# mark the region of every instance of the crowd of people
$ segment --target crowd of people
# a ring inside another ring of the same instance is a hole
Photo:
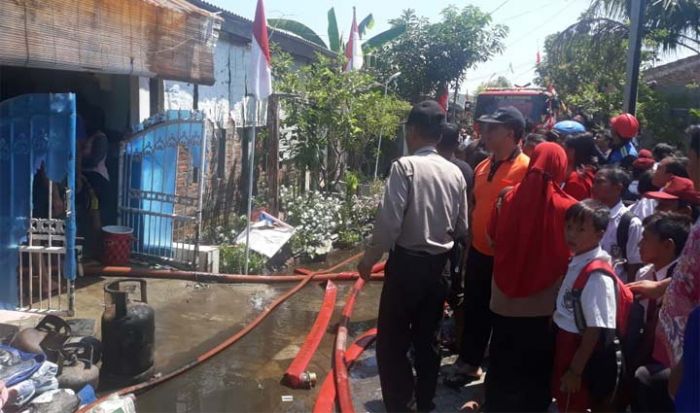
[[[431,411],[440,373],[439,334],[446,300],[458,320],[458,361],[443,373],[445,383],[459,386],[486,376],[484,398],[468,405],[490,411],[547,411],[555,401],[558,411],[700,411],[700,402],[700,220],[700,124],[687,128],[687,155],[662,142],[650,150],[638,148],[639,123],[634,116],[625,113],[611,118],[609,129],[593,132],[582,115],[527,135],[525,117],[515,107],[504,107],[478,119],[480,138],[460,145],[457,126],[446,123],[445,113],[435,101],[424,101],[414,106],[407,120],[407,144],[410,154],[393,163],[372,238],[357,269],[364,278],[385,252],[389,252],[378,317],[377,358],[383,398],[387,411]]]

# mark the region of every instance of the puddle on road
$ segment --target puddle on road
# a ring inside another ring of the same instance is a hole
[[[137,398],[137,409],[139,413],[150,412],[174,412],[179,413],[202,412],[307,412],[312,410],[318,389],[306,390],[293,390],[281,385],[280,380],[291,360],[287,358],[294,346],[301,346],[315,319],[323,297],[323,290],[317,282],[308,286],[278,308],[256,329],[233,346],[207,362],[188,372],[156,387]],[[350,329],[351,336],[355,336],[375,326],[381,283],[371,283],[365,287],[357,301]],[[334,330],[330,328],[309,367],[310,371],[317,373],[320,384],[330,368],[334,336]],[[344,299],[352,284],[347,282],[339,285],[337,308],[330,326],[337,323]],[[268,296],[262,297],[252,295],[248,305],[262,308],[271,301]],[[283,396],[292,396],[292,401],[283,401]],[[251,311],[250,319],[254,318],[258,311]],[[188,329],[183,324],[183,332]]]

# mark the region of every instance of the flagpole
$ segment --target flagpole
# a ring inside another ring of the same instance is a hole
[[[252,117],[252,135],[249,140],[248,167],[249,165],[248,181],[247,215],[246,245],[245,252],[244,275],[248,275],[249,267],[250,241],[252,206],[253,187],[254,179],[254,162],[255,154],[256,134],[257,112],[257,100],[255,95],[252,95],[253,110]]]

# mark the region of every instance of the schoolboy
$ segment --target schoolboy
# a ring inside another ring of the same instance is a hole
[[[644,333],[641,345],[633,356],[632,368],[636,370],[634,376],[634,396],[632,400],[632,411],[673,411],[674,406],[668,392],[668,380],[670,373],[670,365],[662,345],[655,342],[655,333],[661,299],[646,298],[639,300],[644,309]],[[648,265],[639,270],[636,277],[637,282],[650,281],[659,283],[672,277],[678,259],[684,247],[689,234],[691,221],[688,216],[675,213],[657,212],[644,220],[644,231],[640,246],[640,254],[643,261]]]
[[[602,248],[611,255],[614,260],[625,263],[618,268],[618,274],[623,281],[631,281],[638,270],[643,266],[639,254],[638,246],[642,233],[642,224],[640,219],[632,214],[622,201],[623,190],[629,185],[629,177],[625,171],[618,167],[605,166],[598,171],[594,179],[592,190],[592,197],[606,205],[610,210],[610,217],[608,226],[601,242]]]
[[[611,277],[599,272],[593,272],[577,298],[574,284],[584,268],[593,260],[602,260],[610,263],[611,259],[601,246],[601,241],[608,225],[610,213],[609,208],[597,201],[588,199],[571,206],[566,214],[566,239],[569,247],[574,255],[570,263],[559,293],[553,320],[558,328],[556,342],[552,386],[552,393],[556,400],[560,412],[573,411],[584,411],[599,403],[604,398],[596,384],[608,382],[609,377],[596,376],[596,383],[586,379],[589,361],[599,343],[616,327],[616,303],[615,282]],[[575,317],[577,299],[587,326],[581,331]]]

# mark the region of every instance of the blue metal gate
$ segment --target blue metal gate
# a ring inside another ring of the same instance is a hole
[[[132,253],[138,257],[157,260],[192,268],[196,267],[199,251],[199,235],[201,231],[201,209],[205,179],[202,175],[206,169],[206,139],[205,116],[200,112],[170,110],[150,118],[138,127],[136,133],[122,146],[120,154],[119,214],[120,224],[132,228],[136,239],[132,247]]]
[[[74,281],[76,274],[74,197],[76,114],[74,94],[29,94],[0,102],[0,309],[34,309],[72,313],[74,309]]]

